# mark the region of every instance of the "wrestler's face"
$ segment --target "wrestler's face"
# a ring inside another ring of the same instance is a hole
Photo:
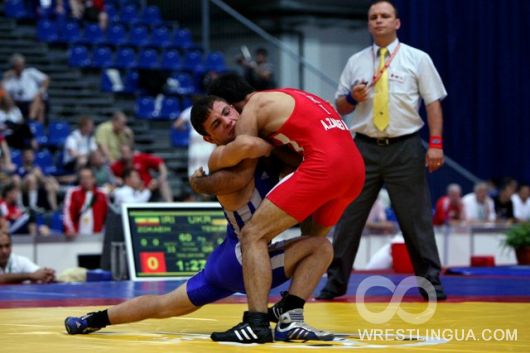
[[[234,140],[235,138],[235,126],[240,114],[229,104],[223,101],[215,101],[213,105],[210,113],[203,126],[208,135],[203,137],[205,141],[219,145],[224,145]]]

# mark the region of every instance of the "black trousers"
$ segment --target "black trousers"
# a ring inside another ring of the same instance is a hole
[[[393,208],[395,212],[407,246],[416,275],[426,278],[437,287],[441,287],[439,280],[440,262],[432,225],[432,208],[425,167],[425,152],[418,134],[414,134],[409,137],[388,145],[380,145],[356,137],[357,145],[364,159],[366,167],[366,179],[364,187],[360,195],[345,211],[335,228],[333,236],[334,258],[328,270],[328,280],[323,290],[336,295],[343,295],[346,291],[352,268],[359,246],[361,235],[370,211],[383,185],[387,188]]]

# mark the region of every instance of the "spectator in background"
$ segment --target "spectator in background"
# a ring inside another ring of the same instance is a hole
[[[77,19],[98,24],[102,31],[106,30],[108,26],[108,16],[105,11],[104,0],[69,0],[72,16]]]
[[[157,189],[163,201],[172,202],[172,192],[167,179],[168,173],[167,168],[162,159],[153,155],[136,151],[135,151],[128,145],[121,145],[121,158],[112,164],[111,168],[115,176],[123,180],[125,169],[133,169],[137,171],[145,187],[149,189],[152,193]],[[158,174],[156,179],[150,174],[153,172]]]
[[[115,178],[109,163],[104,159],[102,154],[100,150],[96,150],[90,153],[88,165],[91,169],[95,177],[96,181],[96,185],[106,194],[110,194],[114,188],[116,184],[116,178]]]
[[[248,83],[257,90],[265,90],[275,88],[276,86],[273,75],[274,71],[273,65],[268,60],[268,51],[264,48],[258,48],[255,52],[254,60],[246,55],[244,55],[238,59],[238,64],[242,66],[244,70],[244,76]],[[248,51],[245,46],[243,51]]]
[[[9,146],[16,149],[23,149],[27,147],[32,147],[36,150],[38,146],[33,134],[28,124],[24,120],[21,111],[14,103],[11,97],[4,89],[0,88],[0,131],[4,136]]]
[[[518,222],[530,222],[530,185],[526,184],[521,184],[518,193],[514,193],[511,198],[512,199],[514,215]]]
[[[396,230],[396,225],[392,222],[387,219],[386,212],[385,204],[383,200],[386,194],[386,190],[382,189],[379,194],[371,209],[367,219],[363,233],[370,234],[393,234]]]
[[[14,54],[9,61],[12,69],[4,73],[4,80],[3,85],[5,89],[13,99],[15,103],[20,109],[24,118],[28,118],[31,120],[37,120],[45,125],[45,120],[47,100],[47,91],[50,81],[48,76],[35,68],[25,68],[25,58],[20,54]]]
[[[10,149],[7,143],[2,134],[0,134],[0,173],[2,173],[2,177],[0,177],[0,185],[5,185],[11,177],[11,176],[16,170],[16,166],[12,162]]]
[[[65,169],[69,172],[73,172],[86,165],[88,161],[89,154],[97,149],[97,145],[93,136],[94,124],[90,118],[86,117],[82,117],[79,122],[79,127],[68,135],[65,142],[63,158],[63,162]]]
[[[39,166],[35,164],[35,155],[33,149],[24,149],[22,156],[22,164],[16,171],[18,178],[16,182],[20,182],[22,189],[22,198],[23,204],[33,210],[53,210],[57,209],[57,194],[59,190],[59,185],[57,181],[53,176],[45,175]]]
[[[132,147],[134,143],[134,135],[132,130],[127,125],[127,117],[122,111],[116,111],[111,120],[101,124],[96,129],[96,142],[104,157],[111,163],[113,163],[121,157],[120,146],[125,144]]]
[[[0,213],[6,220],[8,224],[9,234],[28,234],[35,235],[37,230],[33,215],[29,212],[22,209],[18,206],[18,201],[20,198],[20,191],[18,185],[11,183],[4,186],[2,190],[2,198],[0,201]]]
[[[123,174],[123,185],[120,187],[115,189],[113,193],[114,197],[114,208],[117,213],[121,213],[121,203],[139,203],[148,202],[151,196],[151,191],[145,187],[137,171],[133,169],[126,169]]]
[[[513,183],[507,183],[502,185],[497,196],[494,200],[494,204],[496,216],[496,220],[499,222],[512,222],[515,220],[513,203],[511,198],[515,191]]]
[[[455,223],[459,223],[464,220],[464,206],[462,201],[461,192],[461,187],[457,184],[448,184],[447,191],[447,195],[440,197],[436,203],[434,216],[433,217],[433,224],[438,226],[446,224]]]
[[[477,224],[490,222],[494,222],[496,218],[494,203],[492,199],[488,195],[488,185],[483,182],[475,184],[474,191],[475,192],[465,195],[462,199],[464,207],[464,217],[465,221],[471,224]]]
[[[12,243],[10,234],[6,232],[0,232],[0,284],[16,284],[28,281],[32,283],[50,283],[55,281],[55,271],[50,268],[41,268],[26,257],[20,256],[12,253]]]
[[[106,196],[96,185],[94,176],[90,168],[84,167],[79,170],[79,186],[70,189],[66,195],[64,207],[64,219],[65,235],[68,237],[73,237],[77,235],[88,235],[102,232],[104,227],[106,215],[108,210],[108,201]]]

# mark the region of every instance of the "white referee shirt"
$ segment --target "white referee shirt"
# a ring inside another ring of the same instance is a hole
[[[38,270],[40,267],[27,258],[22,256],[17,255],[12,253],[8,261],[5,269],[0,267],[0,274],[7,274],[11,273],[15,274],[26,273],[32,273]]]
[[[401,43],[398,51],[388,68],[389,96],[390,111],[389,126],[383,131],[377,130],[373,123],[373,109],[374,87],[370,87],[368,96],[366,100],[356,105],[352,118],[351,130],[372,137],[397,137],[413,133],[419,130],[424,124],[418,112],[422,98],[426,106],[437,100],[441,100],[447,96],[443,83],[429,55],[422,51]],[[341,75],[335,99],[351,92],[351,87],[361,82],[372,83],[372,78],[377,71],[379,62],[377,54],[380,47],[374,44],[370,47],[366,48],[350,57]],[[397,39],[387,47],[390,55],[395,51],[399,43]]]

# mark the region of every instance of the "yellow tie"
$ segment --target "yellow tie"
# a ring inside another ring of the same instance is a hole
[[[375,85],[374,106],[373,108],[374,112],[374,124],[376,128],[380,131],[385,130],[389,123],[389,105],[388,82],[388,73],[386,69]],[[384,67],[385,61],[385,57],[387,52],[387,48],[379,48],[379,61],[378,72]]]

